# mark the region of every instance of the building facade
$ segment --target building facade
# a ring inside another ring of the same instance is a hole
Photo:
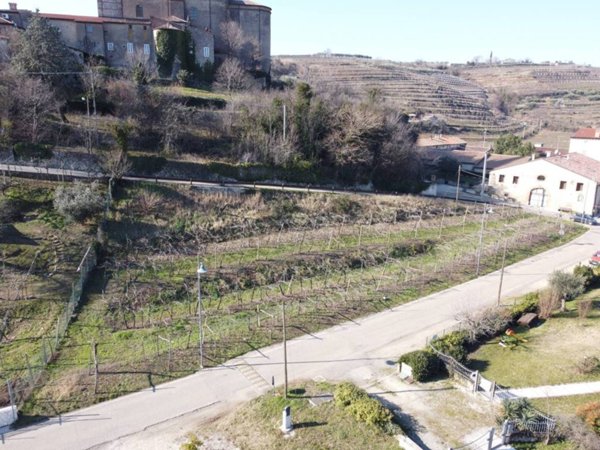
[[[581,154],[593,159],[600,161],[600,130],[593,128],[582,128],[576,132],[574,136],[571,136],[569,152]]]
[[[115,67],[126,66],[132,57],[154,59],[156,55],[155,47],[156,35],[161,30],[190,31],[195,44],[196,62],[200,65],[222,61],[227,55],[226,40],[223,33],[224,25],[231,21],[235,22],[243,32],[245,40],[255,47],[255,60],[259,62],[256,69],[266,73],[270,73],[271,41],[271,9],[247,0],[98,0],[98,17],[41,13],[51,24],[59,29],[67,46],[80,54],[104,59],[108,65]],[[25,28],[33,12],[26,10],[19,10],[16,3],[10,3],[9,9],[0,10],[1,17],[18,28]]]
[[[521,204],[549,211],[592,214],[596,215],[600,210],[600,162],[578,153],[571,153],[564,155],[557,155],[502,167],[490,173],[489,185],[496,195],[513,200]]]

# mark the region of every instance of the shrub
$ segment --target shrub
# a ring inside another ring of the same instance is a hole
[[[336,386],[334,393],[334,397],[336,405],[343,407],[347,407],[354,402],[360,399],[368,397],[367,393],[353,384],[348,382],[344,382]]]
[[[432,346],[437,350],[447,355],[452,357],[459,362],[466,363],[467,359],[468,351],[467,347],[468,343],[468,336],[466,332],[459,331],[451,333],[441,338],[436,339],[432,342]]]
[[[585,289],[585,280],[581,275],[571,274],[559,271],[554,271],[550,276],[548,281],[551,289],[556,293],[560,299],[564,299],[566,301],[572,300],[583,293]]]
[[[577,362],[575,367],[577,372],[581,374],[590,374],[596,372],[600,367],[600,360],[596,357],[584,357],[583,359]]]
[[[557,428],[555,431],[555,437],[568,441],[574,450],[597,450],[600,446],[600,438],[595,433],[591,431],[585,423],[579,417],[569,416],[571,417],[560,418],[557,423]]]
[[[600,432],[600,402],[596,401],[597,402],[590,402],[580,406],[577,408],[576,413],[582,420],[591,427],[597,432]]]
[[[382,406],[380,402],[366,396],[351,403],[347,408],[350,413],[358,420],[365,423],[383,428],[392,420],[392,414],[388,409]]]
[[[512,307],[511,312],[514,321],[524,314],[538,311],[538,307],[540,296],[540,292],[528,293],[519,303],[518,303]]]
[[[577,304],[578,312],[578,316],[580,319],[584,319],[588,317],[591,311],[593,304],[594,303],[590,300],[582,300]]]
[[[511,322],[512,317],[504,308],[494,307],[485,310],[472,313],[466,313],[460,318],[462,323],[466,328],[465,332],[467,333],[470,343],[475,343],[480,340],[495,336],[505,330]]]
[[[51,147],[47,145],[28,143],[16,143],[13,148],[13,155],[16,160],[35,160],[48,159],[52,158],[53,154]]]
[[[535,421],[538,415],[537,411],[533,407],[528,399],[522,398],[516,399],[507,399],[503,401],[503,413],[500,422],[507,420],[511,420],[515,422],[518,429],[521,430],[526,430],[528,425],[529,425]]]
[[[559,297],[557,293],[554,289],[546,289],[540,293],[539,304],[539,315],[541,319],[547,319],[551,317],[552,313],[560,307],[561,302]]]
[[[70,186],[60,186],[55,190],[54,207],[57,212],[68,220],[81,221],[101,211],[103,207],[103,199],[99,191],[97,182],[87,184],[76,182]]]
[[[21,202],[17,200],[9,199],[0,199],[0,224],[6,224],[18,221],[22,218],[21,207]]]
[[[440,363],[437,357],[432,353],[428,351],[423,351],[421,350],[408,353],[400,357],[398,362],[406,364],[413,369],[413,379],[419,382],[423,382],[428,380],[435,376],[439,371]]]
[[[592,267],[585,265],[580,264],[575,267],[573,271],[573,274],[584,279],[584,286],[586,290],[591,286],[597,281],[597,277]]]

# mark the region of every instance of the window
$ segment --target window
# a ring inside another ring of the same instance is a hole
[[[519,177],[517,176],[513,176],[512,184],[516,185],[516,183],[517,185],[519,181]]]
[[[86,32],[88,33],[92,33],[93,31],[93,25],[89,24],[86,24],[85,27]]]
[[[576,191],[579,192],[583,191],[583,187],[584,187],[583,183],[577,183],[576,187]]]
[[[150,45],[148,44],[144,44],[144,54],[146,55],[150,55]]]
[[[545,176],[541,175],[537,177],[537,180],[540,181],[545,181],[546,177],[545,179]]]
[[[107,42],[107,50],[110,51],[114,51],[114,43],[112,42]]]
[[[504,183],[505,179],[505,175],[499,175],[499,183]]]
[[[565,181],[560,181],[560,190],[565,190],[567,186],[567,182]]]
[[[136,8],[136,17],[138,18],[142,18],[144,17],[143,6],[139,5],[137,5]]]
[[[209,58],[210,56],[210,48],[208,47],[204,47],[203,50],[203,55],[205,58]]]
[[[130,42],[128,42],[127,45],[127,53],[131,53],[130,54],[134,53],[134,44]]]

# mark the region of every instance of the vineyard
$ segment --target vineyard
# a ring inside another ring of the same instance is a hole
[[[86,246],[73,247],[62,291],[53,290],[52,259],[30,272],[26,264],[9,268],[10,258],[4,258],[2,286],[5,293],[10,273],[19,271],[32,288],[18,299],[3,298],[2,314],[11,313],[4,325],[0,352],[3,386],[10,379],[16,396],[25,400],[20,412],[26,418],[56,414],[156,385],[200,369],[200,350],[196,272],[199,259],[209,271],[200,278],[203,303],[204,367],[216,366],[231,358],[282,340],[282,303],[287,307],[287,336],[298,336],[392,307],[473,278],[479,268],[481,274],[499,267],[505,240],[511,262],[571,238],[579,229],[566,223],[566,235],[561,237],[557,220],[528,215],[517,209],[464,204],[406,196],[399,197],[274,193],[210,194],[186,187],[174,188],[152,185],[134,185],[117,188],[113,208],[99,238],[104,245],[99,264],[64,337],[56,337],[57,317],[69,297],[69,289]],[[83,244],[82,236],[55,223],[63,241]],[[47,369],[37,367],[43,359],[32,357],[48,351]],[[60,247],[49,245],[51,254]],[[3,245],[4,254],[12,247]]]
[[[444,70],[413,66],[387,61],[383,61],[349,58],[299,57],[282,57],[274,63],[275,74],[296,77],[312,85],[318,90],[333,92],[341,89],[362,97],[375,90],[387,101],[408,114],[432,114],[441,119],[450,127],[464,131],[481,132],[486,129],[493,134],[519,131],[521,127],[520,123],[504,119],[495,114],[490,104],[488,92],[479,84],[448,73]]]

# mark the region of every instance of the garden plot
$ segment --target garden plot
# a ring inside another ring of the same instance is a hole
[[[541,386],[600,380],[600,370],[585,370],[582,365],[585,358],[600,358],[600,352],[597,345],[600,339],[600,311],[596,305],[587,318],[578,318],[577,302],[567,303],[567,311],[563,313],[556,313],[549,319],[533,329],[518,329],[518,336],[523,342],[511,349],[499,346],[499,338],[494,339],[483,345],[475,352],[470,355],[470,367],[478,369],[485,378],[495,380],[498,384],[512,388]],[[593,290],[583,297],[596,301],[600,296],[599,290]]]

